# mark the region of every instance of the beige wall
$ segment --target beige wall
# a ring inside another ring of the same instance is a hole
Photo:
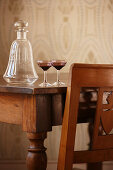
[[[70,64],[73,62],[98,63],[113,63],[113,0],[0,0],[0,71],[2,75],[5,70],[8,60],[9,51],[11,43],[16,37],[13,27],[13,23],[19,19],[27,20],[29,23],[29,32],[28,36],[32,44],[34,57],[34,61],[37,72],[38,73],[42,71],[36,65],[36,59],[64,59],[68,62],[66,66],[61,72],[68,72]],[[25,133],[22,133],[21,128],[17,126],[10,125],[0,124],[0,159],[24,159],[26,152],[26,148],[28,144]],[[55,160],[57,157],[60,134],[60,127],[54,128],[54,133],[50,133],[46,144],[48,147],[48,155],[49,159]],[[77,140],[78,148],[85,146],[84,140],[80,141],[80,136]],[[85,130],[83,127],[79,127],[79,131],[85,138]],[[49,72],[55,71],[52,67]]]

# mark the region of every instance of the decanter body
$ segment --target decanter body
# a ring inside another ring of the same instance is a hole
[[[17,39],[12,43],[10,51],[9,60],[7,68],[3,77],[4,78],[6,82],[14,84],[31,84],[35,82],[38,78],[37,74],[34,67],[33,58],[31,43],[29,41],[26,36],[27,32],[26,28],[28,25],[28,23],[23,21],[19,21],[15,23],[15,25],[17,33]]]

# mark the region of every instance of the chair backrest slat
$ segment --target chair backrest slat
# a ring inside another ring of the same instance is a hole
[[[73,64],[71,68],[72,72],[71,78],[72,76],[72,81],[75,81],[75,84],[77,84],[77,86],[82,87],[112,87],[113,85],[113,65],[106,65],[108,64],[104,65],[98,64],[99,65],[89,64]]]
[[[94,126],[94,130],[92,144],[92,149],[102,149],[113,148],[113,131],[111,135],[110,133],[113,129],[113,88],[99,88],[98,95],[97,108],[95,117]],[[101,134],[99,134],[99,128],[101,128],[103,133]],[[107,93],[109,93],[108,94],[105,100],[104,98],[105,98],[104,94]],[[103,103],[103,100],[107,101],[106,102],[106,104]]]

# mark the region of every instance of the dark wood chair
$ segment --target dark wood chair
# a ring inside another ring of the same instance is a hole
[[[104,64],[93,65],[95,64],[74,64],[71,66],[68,85],[66,99],[64,115],[63,120],[62,130],[61,137],[59,154],[58,161],[58,170],[72,170],[73,164],[76,163],[91,163],[107,161],[113,160],[113,137],[112,133],[113,125],[113,65]],[[82,87],[89,87],[96,88],[97,90],[97,100],[96,111],[94,121],[94,126],[92,136],[91,145],[91,149],[87,151],[74,151],[75,139],[77,121],[78,113],[79,102],[80,96],[80,92]],[[100,134],[100,130],[101,128],[101,132]]]

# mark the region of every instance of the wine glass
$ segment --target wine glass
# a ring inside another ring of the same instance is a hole
[[[44,87],[52,86],[51,85],[51,84],[47,82],[47,71],[52,65],[51,61],[42,60],[38,60],[37,62],[38,66],[42,68],[44,72],[44,79],[43,83],[39,84],[39,86]]]
[[[60,81],[59,77],[60,73],[60,71],[58,70],[60,70],[65,66],[67,62],[64,60],[53,60],[52,62],[52,66],[56,68],[57,70],[57,81],[54,83],[53,84],[54,86],[65,85],[65,83]]]

